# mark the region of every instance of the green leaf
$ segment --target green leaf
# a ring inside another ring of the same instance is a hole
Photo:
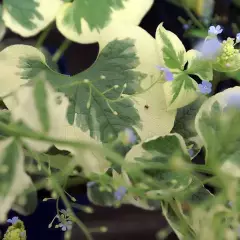
[[[48,66],[44,55],[37,49],[31,46],[25,45],[13,45],[6,48],[0,52],[0,65],[2,70],[2,74],[0,77],[1,84],[0,93],[1,97],[10,93],[17,90],[22,84],[27,84],[29,80],[45,80],[51,83],[55,87],[59,86],[64,85],[69,82],[70,76],[63,75],[51,70]],[[11,105],[11,99],[7,99],[9,100],[4,100],[6,104]]]
[[[210,61],[207,61],[202,58],[201,57],[201,53],[195,50],[191,50],[186,53],[185,57],[188,62],[188,67],[186,72],[189,74],[193,74],[198,76],[200,79],[205,80],[211,81],[213,78],[213,74],[212,65]]]
[[[155,67],[164,65],[161,52],[157,52],[156,40],[140,27],[134,26],[118,24],[118,25],[110,27],[102,32],[102,36],[99,42],[101,51],[111,41],[116,39],[123,40],[127,38],[134,39],[134,43],[135,51],[139,60],[139,64],[135,70],[149,74],[140,83],[143,90],[139,92],[131,98],[134,102],[134,106],[137,110],[140,116],[141,126],[140,128],[134,127],[140,137],[143,140],[156,135],[164,135],[169,133],[173,126],[176,110],[167,111],[166,98],[163,89],[163,73]]]
[[[164,83],[164,90],[167,104],[167,108],[168,110],[172,110],[183,107],[189,104],[195,100],[198,96],[196,92],[197,87],[197,83],[190,77],[186,74],[184,73],[180,73],[175,77],[173,81]]]
[[[177,110],[177,114],[175,120],[174,126],[171,132],[173,133],[175,132],[181,135],[184,139],[188,148],[192,149],[193,151],[193,157],[199,152],[203,144],[202,144],[201,140],[196,131],[195,126],[195,118],[203,102],[208,98],[204,96],[200,96],[199,98],[192,103],[184,107]]]
[[[94,80],[93,84],[101,85],[99,90],[105,91],[117,84],[121,87],[108,93],[108,97],[120,96],[120,90],[127,81],[127,87],[124,92],[123,96],[128,98],[114,103],[114,106],[121,106],[122,112],[126,104],[131,107],[124,112],[123,118],[131,112],[127,119],[133,116],[140,116],[139,122],[135,125],[131,124],[117,116],[113,115],[108,106],[100,112],[105,114],[101,118],[102,125],[105,124],[106,128],[111,129],[112,122],[116,119],[116,123],[124,123],[121,129],[125,126],[134,127],[138,134],[143,140],[156,134],[163,135],[169,133],[172,127],[176,111],[167,111],[165,96],[163,90],[163,84],[159,83],[155,84],[157,80],[163,77],[155,65],[161,65],[161,56],[157,53],[155,41],[146,31],[136,26],[117,25],[104,30],[100,42],[100,63],[98,58],[94,65],[84,72],[72,77],[62,75],[50,69],[51,64],[40,51],[30,46],[20,45],[14,45],[3,50],[0,54],[0,64],[3,74],[0,78],[1,83],[0,96],[5,95],[19,88],[20,85],[25,84],[30,80],[44,80],[50,82],[55,89],[65,92],[73,104],[76,98],[73,94],[78,91],[83,93],[86,98],[81,102],[84,112],[80,115],[79,108],[73,109],[73,105],[69,109],[69,116],[74,117],[74,111],[80,116],[84,115],[81,124],[87,126],[82,130],[86,131],[88,127],[84,120],[88,114],[93,118],[86,107],[89,95],[89,89],[87,84],[82,81],[85,79]],[[4,102],[10,110],[14,104],[13,97],[4,99]],[[102,98],[92,91],[100,103],[106,106],[106,101]],[[98,125],[90,123],[90,127],[97,136],[98,132],[94,128],[100,129]],[[129,99],[129,94],[140,92]],[[107,47],[117,45],[114,51]],[[148,89],[143,94],[141,89]],[[106,77],[106,73],[110,79],[101,79]],[[109,55],[106,58],[106,50]],[[96,103],[93,98],[91,102]],[[110,125],[108,119],[111,118]],[[146,108],[147,104],[151,107]],[[105,57],[101,53],[104,52]],[[145,47],[147,43],[148,48]],[[143,74],[148,73],[149,75]]]
[[[51,0],[50,4],[48,0],[26,0],[22,1],[14,0],[3,0],[3,19],[7,27],[11,29],[14,32],[24,37],[28,37],[33,36],[40,32],[42,30],[50,23],[54,20],[59,8],[62,4],[62,0]]]
[[[98,58],[93,66],[87,70],[73,77],[72,88],[72,92],[70,96],[72,100],[72,104],[69,109],[68,116],[69,122],[78,126],[84,131],[89,130],[91,136],[104,142],[108,141],[110,136],[117,137],[118,133],[128,127],[135,126],[139,126],[140,120],[139,114],[134,107],[132,100],[125,98],[126,99],[121,98],[121,92],[130,95],[135,93],[136,89],[140,88],[140,81],[147,76],[146,75],[133,70],[138,66],[139,62],[135,52],[134,51],[134,42],[130,39],[112,41],[108,44],[99,55]],[[103,93],[108,89],[113,89],[104,94]],[[115,89],[116,84],[120,87]],[[87,80],[84,85],[84,79]]]
[[[189,210],[191,210],[191,208],[195,206],[199,206],[202,204],[203,204],[214,197],[214,195],[209,192],[203,185],[201,181],[196,177],[193,177],[193,181],[191,183],[188,188],[177,196],[178,201],[179,201],[184,204],[188,204],[190,208]]]
[[[100,187],[97,183],[92,186],[87,188],[87,195],[90,201],[95,204],[95,205],[112,207],[116,201],[114,197],[113,189],[112,192],[106,191],[100,191],[99,187]]]
[[[100,31],[105,28],[109,26],[113,22],[123,22],[132,25],[138,25],[143,17],[153,4],[153,0],[107,0],[97,0],[99,1],[91,0],[85,1],[79,0],[75,0],[71,3],[65,3],[61,8],[57,16],[56,20],[59,31],[67,38],[73,41],[81,43],[92,43],[98,41]]]
[[[217,94],[206,101],[201,107],[196,117],[195,125],[198,134],[201,138],[204,144],[206,151],[206,155],[205,159],[207,163],[216,173],[223,172],[230,175],[234,177],[240,177],[240,168],[239,159],[240,153],[239,148],[240,134],[239,127],[240,113],[238,108],[238,104],[240,93],[240,87],[235,87]]]
[[[184,190],[188,187],[192,180],[191,176],[187,172],[179,170],[174,169],[171,164],[175,162],[183,167],[185,162],[190,162],[190,158],[187,151],[186,146],[182,137],[178,134],[170,134],[163,137],[156,137],[148,140],[133,147],[126,156],[126,161],[130,161],[136,163],[137,168],[137,164],[144,166],[144,172],[148,175],[154,179],[158,181],[158,189],[155,184],[154,186],[145,182],[145,179],[138,179],[138,182],[142,182],[148,185],[149,189],[146,193],[148,197],[155,198],[164,198],[177,195],[180,192]],[[162,167],[158,165],[162,165]]]
[[[1,183],[0,188],[0,206],[1,204],[0,213],[0,220],[1,222],[5,221],[6,216],[9,210],[10,210],[16,199],[19,196],[27,189],[31,186],[31,180],[29,176],[24,172],[24,157],[23,152],[20,145],[16,140],[12,138],[8,138],[0,141],[0,163],[1,167],[0,178]]]
[[[184,66],[184,55],[186,51],[184,46],[177,36],[173,33],[169,31],[168,31],[164,28],[162,22],[158,27],[156,31],[156,40],[160,50],[163,54],[163,58],[166,66],[169,68],[174,69],[178,69],[183,70]]]

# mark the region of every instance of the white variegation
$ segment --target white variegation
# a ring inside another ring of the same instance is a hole
[[[101,32],[101,31],[106,29],[112,26],[116,23],[125,23],[128,25],[138,25],[141,21],[144,16],[149,10],[153,4],[154,0],[129,0],[124,3],[124,8],[117,10],[112,10],[111,17],[111,21],[107,23],[106,27],[99,31],[96,29],[91,30],[88,24],[85,19],[79,19],[79,22],[81,22],[82,32],[79,34],[76,29],[75,23],[72,19],[71,25],[65,25],[63,20],[67,12],[73,7],[73,3],[65,3],[61,8],[57,15],[56,22],[58,29],[65,37],[75,42],[86,44],[98,42]]]
[[[23,151],[20,145],[17,145],[17,151],[14,155],[15,158],[10,160],[14,162],[14,166],[9,165],[5,166],[8,171],[4,174],[13,174],[13,176],[11,176],[11,181],[12,181],[8,190],[7,194],[2,195],[0,191],[0,222],[2,223],[6,221],[7,214],[9,210],[10,210],[16,199],[19,196],[28,188],[32,185],[32,182],[30,177],[25,173],[24,168],[24,158]],[[9,160],[4,158],[7,150],[11,150],[12,149],[8,149],[13,142],[15,138],[6,138],[8,139],[1,140],[0,143],[0,168],[3,169],[3,161]],[[13,166],[14,170],[14,171],[8,168]],[[4,182],[1,182],[0,184],[4,184]],[[2,175],[5,173],[0,173]]]
[[[29,37],[33,36],[37,34],[50,24],[55,19],[56,15],[59,10],[61,5],[63,4],[63,0],[27,0],[28,2],[25,1],[21,6],[21,1],[15,0],[5,0],[3,4],[3,18],[5,25],[9,28],[14,32],[24,37]],[[14,16],[11,11],[20,12],[21,18],[17,20]],[[25,25],[28,20],[35,25],[33,28]],[[32,15],[28,17],[29,11]],[[32,8],[28,6],[33,6]]]

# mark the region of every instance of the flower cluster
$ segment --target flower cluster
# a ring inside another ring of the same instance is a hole
[[[221,53],[219,57],[217,57],[217,63],[224,65],[224,64],[229,67],[231,62],[231,60],[232,62],[238,53],[239,55],[239,50],[235,49],[234,46],[234,39],[230,38],[226,39],[228,40],[223,41],[222,46],[222,48]]]
[[[3,240],[26,240],[26,233],[25,228],[23,222],[16,216],[11,219],[9,219],[8,218],[7,223],[10,223],[11,225],[6,232],[3,238]]]

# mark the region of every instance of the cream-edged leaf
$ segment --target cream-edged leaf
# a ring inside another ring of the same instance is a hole
[[[110,166],[110,162],[106,160],[105,155],[100,153],[89,149],[77,148],[64,144],[55,144],[56,147],[61,150],[66,150],[70,151],[73,155],[74,160],[76,164],[82,167],[85,175],[88,176],[93,173],[100,174],[102,174],[106,172]],[[90,145],[100,145],[100,143],[91,138],[89,135],[81,131],[81,129],[74,126],[70,125],[66,122],[58,132],[56,135],[56,137],[63,140],[74,141],[84,141],[84,142],[89,144]]]
[[[0,178],[1,182],[0,187],[0,206],[1,204],[0,213],[0,222],[5,222],[8,211],[10,210],[16,199],[18,197],[27,189],[31,187],[31,180],[29,176],[25,173],[24,168],[24,157],[22,149],[18,142],[14,138],[9,138],[0,141],[0,167],[1,165]]]
[[[11,29],[14,32],[24,37],[28,37],[36,35],[38,33],[50,24],[55,18],[58,11],[60,7],[63,4],[62,0],[26,0],[22,1],[14,0],[4,0],[3,5],[3,19],[7,27]]]
[[[190,74],[196,75],[203,80],[207,80],[210,81],[213,79],[213,75],[212,64],[210,61],[204,60],[204,58],[202,58],[201,53],[195,50],[189,50],[186,54],[185,56],[186,60],[188,63],[188,67],[186,71],[189,75]]]
[[[140,94],[133,98],[134,106],[137,110],[140,116],[141,127],[135,129],[141,138],[143,140],[147,140],[146,139],[157,135],[162,136],[166,135],[170,132],[174,124],[174,120],[176,115],[176,110],[167,110],[167,108],[164,91],[163,90],[163,83],[157,83],[144,93]],[[145,87],[148,87],[145,85],[144,83]]]
[[[37,132],[46,134],[46,135],[54,137],[61,129],[64,125],[66,121],[66,115],[69,103],[67,98],[61,93],[55,92],[49,83],[40,81],[36,81],[32,86],[23,86],[15,93],[13,98],[15,102],[12,106],[11,111],[13,120],[22,122],[29,128]],[[25,142],[33,149],[40,151],[46,151],[52,144],[44,142],[35,140],[25,139]]]
[[[28,83],[29,80],[45,80],[51,83],[55,87],[54,83],[58,86],[63,85],[69,82],[70,76],[62,75],[54,71],[49,68],[48,63],[51,65],[42,52],[35,48],[31,46],[27,45],[18,44],[16,45],[12,45],[7,47],[0,52],[0,66],[2,70],[2,74],[0,77],[1,86],[0,91],[0,96],[2,97],[11,93],[17,90],[21,86]],[[12,97],[4,98],[4,102],[10,109],[13,101]]]
[[[206,150],[206,154],[205,161],[217,172],[215,173],[223,172],[233,177],[240,178],[240,171],[239,158],[240,154],[239,147],[240,136],[239,125],[240,113],[239,109],[240,105],[239,103],[240,95],[240,87],[234,87],[217,94],[207,100],[201,107],[196,117],[195,122],[195,126],[198,134],[201,138],[203,142],[204,146]]]
[[[165,65],[166,66],[171,69],[179,69],[183,70],[185,62],[184,61],[184,55],[186,51],[184,46],[181,41],[175,34],[170,31],[169,31],[164,28],[162,22],[158,27],[156,31],[156,40],[158,47],[158,49],[163,56],[164,61]]]
[[[153,4],[153,0],[124,0],[112,1],[100,0],[96,2],[95,0],[90,0],[87,2],[79,0],[76,0],[71,3],[65,3],[61,8],[57,15],[56,23],[59,30],[64,36],[71,40],[75,42],[84,43],[93,43],[98,41],[100,34],[102,30],[107,28],[112,25],[116,22],[126,23],[128,25],[138,25],[144,16],[148,11]]]
[[[195,100],[198,96],[197,91],[196,91],[198,87],[196,82],[190,77],[186,74],[185,73],[181,73],[176,76],[174,80],[170,82],[165,82],[163,88],[164,86],[164,91],[166,99],[167,104],[167,108],[168,110],[172,110],[183,107],[189,104]]]
[[[118,24],[117,27],[110,27],[102,32],[100,40],[99,39],[100,50],[104,48],[108,43],[116,38],[120,40],[129,37],[134,40],[134,45],[137,56],[139,60],[139,64],[136,68],[136,70],[149,74],[141,81],[140,85],[143,93],[137,94],[131,98],[133,100],[134,106],[137,110],[139,114],[141,127],[134,127],[142,140],[144,140],[157,134],[162,135],[169,133],[173,125],[176,111],[167,111],[166,101],[163,89],[163,84],[161,83],[163,76],[161,72],[155,66],[163,66],[163,61],[162,56],[158,53],[155,39],[149,35],[146,31],[136,26],[127,26],[122,24]]]
[[[149,176],[158,181],[159,187],[153,186],[149,183],[145,182],[145,179],[141,179],[144,183],[148,185],[149,188],[146,192],[147,195],[152,198],[165,198],[176,194],[183,191],[188,187],[192,180],[192,178],[189,173],[183,171],[171,169],[171,161],[175,161],[179,164],[183,166],[185,161],[186,163],[190,162],[190,158],[187,151],[185,143],[182,137],[178,134],[169,134],[165,136],[157,136],[149,139],[135,146],[130,150],[126,156],[126,161],[135,163],[137,168],[137,164],[145,166],[144,169],[145,174],[149,175]],[[166,168],[164,170],[157,164],[161,164]],[[166,169],[167,165],[170,169]],[[153,166],[156,164],[156,167]]]

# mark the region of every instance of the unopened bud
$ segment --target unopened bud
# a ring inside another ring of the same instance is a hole
[[[108,230],[108,228],[104,226],[103,226],[99,228],[101,232],[107,232]]]

